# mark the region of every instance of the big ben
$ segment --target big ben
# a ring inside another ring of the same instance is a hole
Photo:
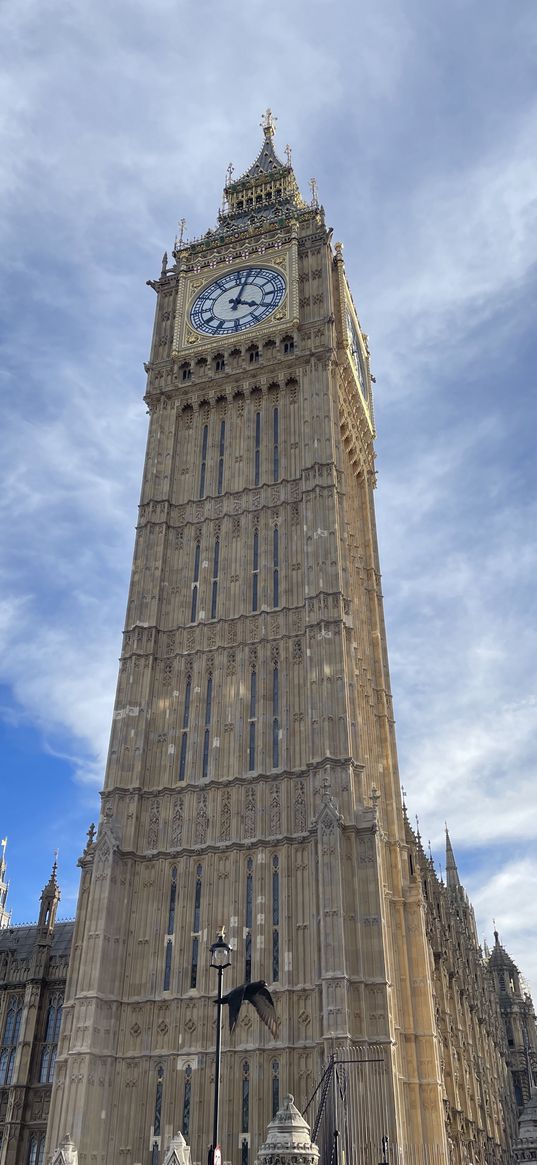
[[[146,391],[149,430],[131,582],[99,827],[81,857],[81,886],[47,1141],[49,1151],[70,1133],[83,1165],[160,1165],[173,1134],[180,1129],[200,1162],[210,1143],[215,1009],[208,949],[223,924],[233,951],[228,985],[266,979],[277,1009],[275,1039],[246,1006],[233,1033],[223,1035],[221,1136],[223,1161],[249,1165],[286,1091],[304,1109],[332,1056],[360,1063],[360,1117],[350,1112],[356,1163],[374,1165],[385,1135],[402,1161],[447,1162],[440,1065],[423,906],[406,839],[398,775],[374,514],[374,415],[368,345],[346,277],[342,245],[335,243],[316,198],[304,203],[291,166],[274,152],[274,118],[266,112],[260,155],[242,178],[228,182],[217,226],[198,239],[178,243],[155,281],[156,312]]]

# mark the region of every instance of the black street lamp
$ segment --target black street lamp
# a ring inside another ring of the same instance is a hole
[[[208,1157],[208,1165],[221,1165],[219,1139],[219,1097],[221,1062],[222,993],[222,983],[224,970],[231,965],[231,948],[225,940],[225,934],[223,926],[215,943],[212,944],[210,949],[211,957],[210,966],[218,971],[218,985],[216,1027],[215,1075],[214,1086],[213,1135]]]

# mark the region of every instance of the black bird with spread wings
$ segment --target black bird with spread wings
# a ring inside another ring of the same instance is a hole
[[[271,994],[264,981],[256,981],[240,985],[222,997],[222,1002],[229,1005],[229,1025],[230,1033],[235,1030],[241,1006],[244,1000],[250,1002],[257,1012],[259,1016],[268,1028],[275,1039],[277,1034],[277,1024],[275,1008]]]

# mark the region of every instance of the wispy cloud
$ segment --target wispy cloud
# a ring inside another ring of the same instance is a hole
[[[0,495],[0,678],[8,688],[0,716],[13,730],[20,720],[40,734],[47,764],[57,759],[57,798],[49,830],[62,836],[65,870],[76,851],[69,839],[93,808],[105,760],[145,438],[142,398],[153,302],[144,280],[155,274],[182,214],[192,235],[213,224],[227,164],[245,169],[256,151],[261,110],[271,104],[279,117],[279,142],[291,141],[302,186],[316,173],[330,222],[344,241],[347,267],[364,326],[370,333],[377,384],[380,477],[377,500],[402,777],[436,847],[448,804],[452,836],[481,916],[495,912],[527,973],[537,974],[526,933],[537,909],[530,847],[535,836],[535,508],[535,343],[532,313],[537,281],[534,59],[537,16],[533,0],[491,0],[486,22],[462,0],[432,12],[418,0],[377,5],[275,0],[268,20],[261,0],[196,4],[133,0],[67,7],[58,1],[18,0],[0,14],[5,59],[0,82],[0,192],[5,207],[0,226],[4,273],[2,488]],[[22,894],[26,854],[12,882]]]

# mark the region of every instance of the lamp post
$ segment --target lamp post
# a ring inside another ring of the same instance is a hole
[[[231,965],[231,948],[225,940],[225,934],[223,926],[215,941],[210,948],[211,957],[210,966],[218,971],[218,983],[216,1027],[215,1075],[214,1088],[213,1131],[212,1143],[209,1150],[208,1159],[208,1165],[221,1165],[221,1161],[214,1159],[219,1155],[215,1152],[220,1149],[218,1128],[219,1124],[219,1097],[221,1062],[222,993],[222,983],[224,970]]]

